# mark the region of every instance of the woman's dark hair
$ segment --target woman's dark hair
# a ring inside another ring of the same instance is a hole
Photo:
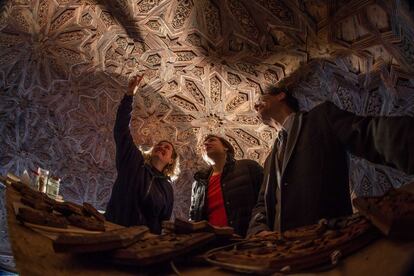
[[[229,141],[228,141],[224,138],[220,136],[212,134],[208,134],[204,139],[204,142],[210,138],[214,137],[219,139],[224,146],[225,147],[228,149],[227,152],[227,159],[234,159],[235,151],[233,147]]]
[[[285,100],[288,106],[295,112],[299,111],[299,104],[297,99],[292,95],[292,91],[286,86],[285,85],[277,86],[271,85],[266,88],[264,94],[273,95],[277,95],[283,92],[284,94],[285,92],[286,96]]]

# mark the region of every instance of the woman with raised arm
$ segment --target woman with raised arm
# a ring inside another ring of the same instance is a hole
[[[107,220],[124,226],[143,225],[148,226],[151,232],[157,234],[161,233],[161,221],[170,219],[172,213],[173,203],[173,192],[172,183],[170,178],[178,174],[178,156],[172,143],[165,140],[160,141],[154,145],[148,154],[141,151],[134,143],[129,127],[131,119],[133,97],[138,89],[143,76],[135,76],[129,82],[127,92],[123,98],[118,108],[114,129],[114,135],[116,146],[116,158],[117,178],[113,187],[111,197],[108,203],[105,215]]]
[[[255,161],[246,159],[240,160],[234,160],[234,148],[227,140],[222,137],[214,135],[208,135],[204,140],[204,151],[210,165],[207,169],[199,171],[194,175],[195,181],[193,185],[190,210],[190,220],[195,221],[208,220],[210,224],[221,227],[226,226],[234,227],[236,233],[242,236],[245,236],[251,216],[251,212],[256,203],[263,178],[263,168]]]

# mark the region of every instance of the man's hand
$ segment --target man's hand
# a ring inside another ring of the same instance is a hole
[[[131,78],[128,84],[128,89],[126,94],[130,96],[134,96],[140,84],[140,83],[144,76],[144,74],[140,76],[137,75]]]

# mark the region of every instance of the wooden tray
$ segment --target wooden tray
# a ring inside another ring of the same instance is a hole
[[[215,233],[199,232],[198,233],[180,234],[166,234],[158,236],[141,239],[132,245],[124,249],[115,250],[111,257],[112,261],[116,263],[143,266],[151,265],[164,262],[175,258],[192,250],[200,248],[215,239]]]
[[[228,270],[239,272],[259,274],[286,273],[303,271],[326,265],[331,266],[337,263],[339,258],[347,255],[365,246],[379,236],[375,229],[368,221],[361,217],[356,218],[351,218],[348,224],[347,220],[339,222],[338,226],[334,226],[327,222],[323,228],[318,226],[312,227],[307,226],[301,228],[293,229],[291,235],[285,235],[292,238],[287,238],[282,234],[278,233],[262,238],[254,238],[232,245],[211,250],[207,253],[205,258],[209,263]]]
[[[126,247],[134,243],[150,230],[145,226],[135,226],[133,227],[127,227],[110,231],[108,231],[93,235],[81,235],[63,234],[59,235],[57,239],[53,241],[53,247],[56,252],[82,253],[86,253],[107,251]]]
[[[103,232],[101,231],[94,231],[88,230],[78,227],[72,225],[68,225],[68,228],[61,228],[39,225],[27,222],[20,222],[24,225],[39,233],[52,239],[56,238],[58,234],[66,233],[67,234],[79,234],[83,235],[88,234],[98,234]],[[13,208],[14,210],[16,216],[18,213],[19,208],[23,207],[27,208],[31,208],[18,201],[15,201],[11,204],[13,204]]]
[[[365,197],[355,198],[353,201],[354,206],[380,230],[386,236],[399,239],[412,240],[414,239],[414,194],[408,191],[391,189],[387,193],[380,197]]]

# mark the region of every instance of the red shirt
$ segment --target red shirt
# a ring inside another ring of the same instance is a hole
[[[207,204],[208,220],[212,225],[217,226],[228,226],[227,220],[227,216],[224,204],[223,196],[221,186],[220,180],[221,174],[216,175],[212,175],[209,180],[207,195]]]

